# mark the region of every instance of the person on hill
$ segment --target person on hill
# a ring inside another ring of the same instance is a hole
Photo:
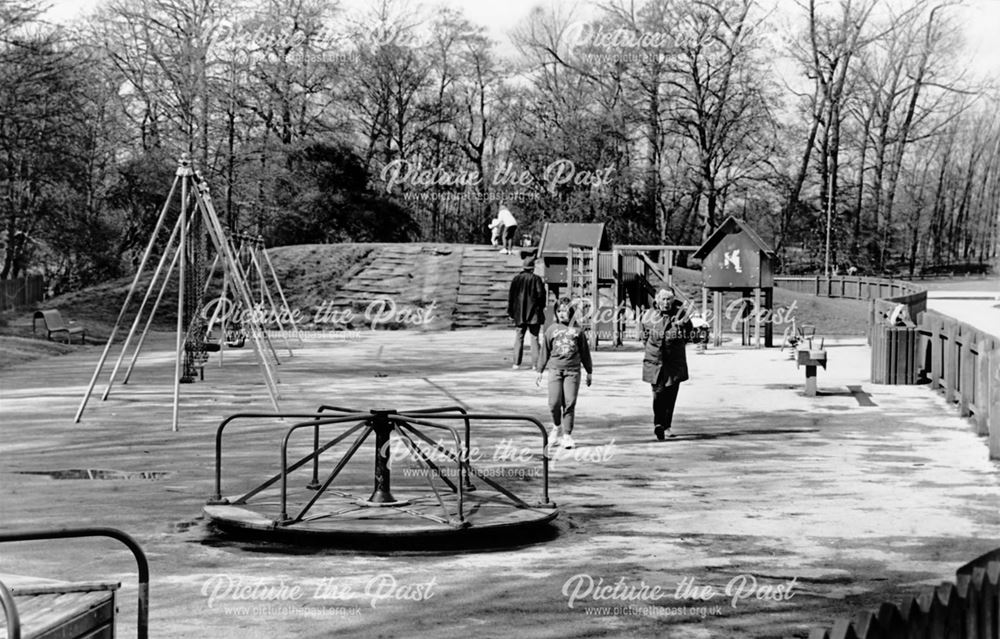
[[[500,217],[494,217],[490,223],[489,228],[491,231],[491,245],[495,247],[499,246],[501,242],[501,237],[503,230],[503,226],[499,218]]]
[[[674,436],[671,429],[674,409],[680,384],[689,379],[685,349],[687,338],[692,330],[691,320],[687,318],[682,303],[677,299],[672,288],[663,288],[656,293],[653,311],[643,316],[642,330],[644,350],[642,380],[651,384],[653,396],[654,435],[659,440]]]
[[[510,255],[514,254],[513,250],[517,228],[517,221],[505,203],[501,203],[498,212],[497,217],[502,225],[503,230],[502,235],[503,246],[498,252]]]
[[[541,384],[544,369],[549,368],[548,387],[548,398],[553,424],[549,437],[549,446],[570,449],[575,446],[572,434],[575,422],[575,411],[580,382],[580,365],[586,370],[586,386],[592,386],[592,363],[587,338],[583,330],[573,323],[573,309],[571,299],[566,296],[557,302],[554,310],[556,321],[546,329],[542,345],[542,355],[535,384]]]
[[[521,272],[513,278],[509,290],[507,312],[516,328],[513,350],[513,362],[512,369],[518,369],[522,363],[524,335],[527,331],[531,336],[532,370],[537,368],[539,354],[539,331],[545,320],[545,307],[547,296],[544,280],[534,273],[535,257],[526,257],[523,262]]]

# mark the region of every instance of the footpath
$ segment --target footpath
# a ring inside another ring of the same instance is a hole
[[[116,526],[136,536],[151,558],[151,637],[206,636],[239,639],[295,637],[806,637],[810,628],[890,600],[901,601],[953,576],[959,565],[1000,546],[1000,467],[969,423],[926,388],[868,384],[868,348],[861,339],[827,340],[829,368],[819,373],[819,397],[803,396],[804,369],[796,369],[787,351],[732,348],[687,351],[692,380],[680,389],[674,438],[658,443],[652,436],[649,388],[640,381],[641,353],[637,347],[595,353],[594,387],[581,391],[576,436],[578,449],[553,461],[551,495],[561,508],[553,538],[513,548],[453,553],[367,553],[254,544],[221,538],[201,520],[201,508],[212,491],[215,425],[230,412],[271,410],[249,351],[228,351],[224,369],[213,359],[205,369],[206,381],[182,386],[181,431],[170,432],[171,335],[158,334],[147,349],[131,382],[100,402],[101,383],[80,424],[71,422],[101,347],[0,369],[0,508],[4,527]],[[523,412],[546,420],[546,398],[531,372],[510,370],[510,330],[478,329],[452,332],[358,331],[328,342],[308,341],[279,367],[284,410],[308,410],[325,401],[365,408],[464,405],[477,411]],[[119,633],[134,636],[135,580],[130,556],[99,541],[0,547],[0,571],[64,579],[121,581]],[[279,435],[287,424],[243,427],[225,456],[234,489],[260,479],[277,464]],[[533,443],[516,433],[484,428],[474,435],[481,450]],[[72,469],[121,470],[120,480],[54,479]],[[370,467],[348,469],[347,481],[370,482]]]

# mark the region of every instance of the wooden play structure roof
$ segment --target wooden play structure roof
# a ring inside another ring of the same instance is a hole
[[[545,223],[539,243],[539,256],[565,256],[569,243],[596,246],[601,250],[610,250],[611,244],[608,238],[604,223]]]
[[[704,260],[726,236],[741,233],[759,250],[770,259],[775,258],[775,252],[761,239],[757,233],[742,220],[732,216],[730,216],[720,224],[699,249],[694,254],[692,258]]]

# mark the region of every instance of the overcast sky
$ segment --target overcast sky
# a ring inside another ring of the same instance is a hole
[[[952,7],[948,9],[965,31],[967,61],[957,61],[978,75],[988,75],[1000,82],[1000,0],[965,0],[964,6]],[[500,42],[502,46],[509,42],[508,32],[529,14],[534,7],[545,4],[547,0],[431,0],[414,3],[432,7],[447,5],[461,10],[472,22],[486,27],[494,39]],[[97,6],[101,0],[52,0],[49,16],[53,21],[64,22],[70,21]],[[797,7],[794,0],[757,0],[764,7],[775,7],[775,28],[783,28],[794,18],[796,24],[802,24],[801,9]],[[341,0],[340,5],[349,9],[365,7],[372,0]]]

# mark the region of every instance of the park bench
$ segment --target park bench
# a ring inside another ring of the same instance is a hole
[[[35,333],[37,320],[41,319],[47,332],[47,339],[51,340],[54,333],[65,333],[67,343],[70,343],[73,335],[81,335],[81,343],[84,343],[86,332],[84,327],[77,325],[70,325],[66,323],[58,310],[52,309],[50,310],[40,310],[35,312],[32,321],[32,332]]]

